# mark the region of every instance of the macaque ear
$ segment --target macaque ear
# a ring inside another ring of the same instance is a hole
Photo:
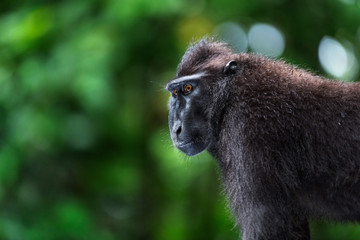
[[[224,69],[224,73],[228,75],[233,74],[237,71],[238,67],[237,62],[234,60],[229,61],[225,66]]]

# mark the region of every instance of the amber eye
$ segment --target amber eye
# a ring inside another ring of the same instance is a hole
[[[176,88],[175,90],[174,88],[173,93],[176,97],[178,93]]]
[[[185,94],[191,92],[193,87],[191,87],[193,86],[189,84],[184,87],[184,92]]]

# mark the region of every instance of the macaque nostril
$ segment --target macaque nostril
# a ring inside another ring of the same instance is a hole
[[[180,134],[182,129],[181,130],[181,126],[180,125],[176,131],[176,135],[179,135]]]

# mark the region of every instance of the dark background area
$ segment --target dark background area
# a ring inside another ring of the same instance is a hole
[[[1,0],[0,8],[0,239],[16,240],[59,239],[134,240],[139,239],[170,240],[225,240],[238,239],[238,232],[228,211],[215,161],[206,153],[190,159],[172,147],[167,126],[167,101],[170,95],[163,88],[165,83],[175,76],[176,66],[189,43],[206,35],[216,35],[236,45],[239,51],[256,52],[281,59],[319,74],[344,81],[358,81],[360,49],[360,0],[208,0],[191,1],[187,0],[139,0],[37,1]],[[315,221],[311,224],[313,239],[344,240],[360,240],[360,226],[353,224],[337,224]]]

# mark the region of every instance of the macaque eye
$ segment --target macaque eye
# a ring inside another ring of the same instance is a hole
[[[174,88],[173,93],[176,97],[178,93],[176,88],[175,90]]]
[[[192,85],[188,84],[186,85],[185,85],[184,89],[184,93],[187,94],[191,92],[193,88]]]

